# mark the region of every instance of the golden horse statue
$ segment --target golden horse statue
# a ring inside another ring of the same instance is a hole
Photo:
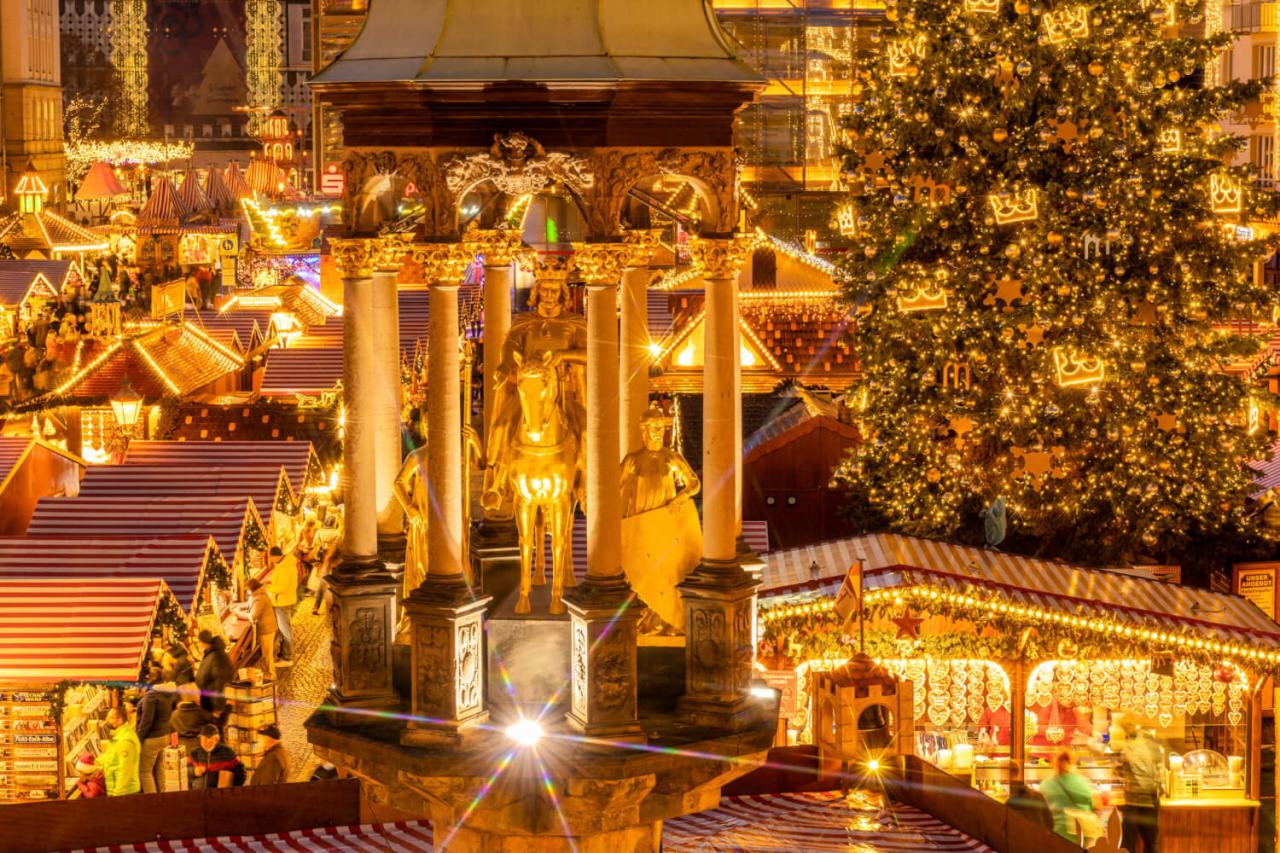
[[[509,465],[505,474],[515,495],[515,515],[520,547],[520,587],[515,613],[528,615],[532,610],[529,596],[531,583],[545,584],[544,538],[550,534],[552,548],[552,582],[550,612],[557,615],[565,610],[561,597],[566,586],[574,586],[571,546],[574,513],[579,476],[579,439],[571,428],[560,397],[562,388],[559,372],[547,361],[526,362],[516,353],[517,371],[514,384],[520,407],[521,417],[510,446]],[[535,560],[538,574],[534,577]]]

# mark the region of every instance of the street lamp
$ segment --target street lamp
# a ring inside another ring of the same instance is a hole
[[[110,403],[115,421],[118,428],[121,456],[126,449],[142,410],[144,398],[134,390],[126,377],[118,390],[110,398]]]

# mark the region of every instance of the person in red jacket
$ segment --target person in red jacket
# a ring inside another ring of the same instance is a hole
[[[76,787],[80,797],[87,798],[105,797],[107,793],[104,772],[96,766],[94,757],[91,753],[85,752],[78,758],[75,766],[78,776]]]

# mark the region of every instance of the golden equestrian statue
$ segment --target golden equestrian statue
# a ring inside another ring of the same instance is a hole
[[[631,586],[649,609],[649,613],[660,618],[665,633],[680,633],[684,623],[683,603],[676,587],[699,562],[702,551],[700,520],[692,499],[700,490],[700,480],[684,457],[664,443],[669,420],[654,402],[641,418],[642,448],[624,457],[621,474],[623,568]]]
[[[567,263],[554,261],[538,279],[529,297],[534,309],[514,318],[493,382],[494,402],[487,449],[485,487],[481,503],[486,511],[498,511],[508,496],[513,497],[521,557],[520,595],[515,612],[525,614],[532,611],[529,595],[531,583],[545,584],[544,537],[551,535],[552,559],[551,613],[564,613],[561,594],[566,586],[574,586],[571,543],[574,509],[583,497],[585,410],[584,404],[586,320],[565,310]]]

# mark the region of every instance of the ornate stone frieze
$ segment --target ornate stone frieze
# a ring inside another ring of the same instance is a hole
[[[621,212],[629,192],[641,179],[662,175],[681,176],[692,180],[709,209],[707,218],[702,223],[706,230],[725,233],[733,229],[736,215],[736,165],[732,149],[656,149],[608,149],[596,155],[591,162],[596,180],[586,197],[591,234],[600,237],[616,234],[621,227]]]
[[[527,255],[532,251],[525,245],[520,232],[513,229],[470,229],[463,235],[463,243],[476,255],[483,255],[486,265],[493,266],[507,265],[519,257]]]
[[[410,235],[399,233],[380,237],[377,241],[377,253],[373,265],[375,270],[383,272],[393,272],[399,270],[409,247],[408,242]]]
[[[408,250],[409,257],[422,266],[424,277],[429,284],[446,284],[459,285],[468,265],[474,259],[474,252],[462,244],[456,243],[442,243],[438,244],[409,244]]]
[[[561,183],[579,197],[595,183],[588,160],[560,152],[547,153],[538,142],[522,133],[517,132],[508,135],[495,134],[494,142],[488,152],[447,157],[442,164],[446,186],[455,199],[460,199],[472,186],[489,181],[501,192],[516,196],[537,193],[555,183]]]

